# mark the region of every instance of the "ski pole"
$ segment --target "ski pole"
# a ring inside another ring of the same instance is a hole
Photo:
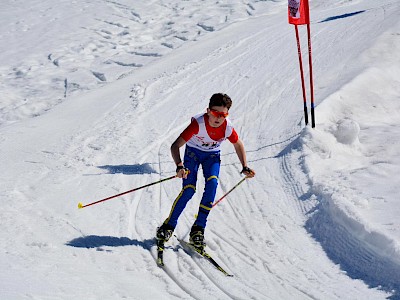
[[[96,204],[124,195],[138,190],[153,185],[169,180],[170,180],[178,177],[175,175],[170,177],[162,179],[158,181],[135,188],[119,194],[102,199],[88,204],[84,205],[80,202],[78,204],[78,209],[80,209]]]
[[[307,24],[308,45],[309,55],[309,70],[310,84],[311,104],[311,114],[312,124],[312,128],[315,128],[315,123],[314,104],[314,99],[313,82],[312,55],[311,43],[310,28],[310,24]]]
[[[242,179],[232,188],[218,200],[211,206],[213,207],[215,206],[220,202],[230,193],[236,188],[243,182],[248,178],[246,177],[245,177]]]
[[[302,60],[302,54],[301,50],[299,34],[297,25],[295,25],[295,29],[297,44],[298,51],[298,55],[300,71],[301,81],[303,98],[304,112],[305,121],[305,125],[308,125],[308,115],[306,98],[305,85],[304,78],[304,74]]]

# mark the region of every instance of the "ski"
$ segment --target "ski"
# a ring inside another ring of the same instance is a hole
[[[217,269],[225,275],[229,277],[233,277],[233,275],[232,275],[227,272],[212,258],[210,254],[205,251],[202,252],[193,245],[192,244],[178,238],[178,240],[186,251],[189,249],[201,256],[208,261]]]
[[[157,261],[156,259],[157,264],[159,267],[163,267],[164,265],[163,255],[164,251],[164,241],[162,240],[157,240]]]

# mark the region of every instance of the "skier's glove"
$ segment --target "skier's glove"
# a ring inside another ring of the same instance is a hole
[[[180,170],[185,170],[187,169],[183,166],[177,166],[176,171],[177,174]]]
[[[244,166],[241,172],[242,174],[247,175],[245,176],[252,178],[250,177],[254,177],[255,173],[253,170],[246,166]]]
[[[176,171],[177,175],[179,174],[180,170],[184,170],[184,173],[182,175],[183,178],[186,178],[188,173],[189,173],[189,169],[184,167],[185,166],[177,166]],[[179,175],[178,177],[180,177]]]

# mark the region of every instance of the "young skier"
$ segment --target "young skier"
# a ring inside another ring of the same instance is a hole
[[[163,243],[169,240],[177,224],[178,219],[185,207],[196,191],[196,185],[198,169],[201,164],[205,181],[205,186],[197,217],[191,229],[189,241],[198,249],[202,252],[205,246],[204,239],[204,230],[206,226],[207,218],[215,198],[220,167],[220,145],[226,138],[232,143],[239,159],[243,167],[242,173],[250,178],[255,176],[255,172],[247,166],[246,155],[243,143],[239,138],[228,117],[228,112],[232,104],[230,97],[226,94],[216,93],[210,99],[206,114],[201,114],[193,117],[190,124],[180,135],[171,146],[171,153],[174,161],[177,166],[176,170],[178,178],[183,178],[183,188],[173,204],[169,215],[162,225],[157,230],[156,237],[159,242]],[[179,149],[186,144],[184,157],[184,161],[182,162]]]

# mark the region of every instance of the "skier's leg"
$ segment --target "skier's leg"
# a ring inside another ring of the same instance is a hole
[[[219,152],[217,153],[210,154],[208,158],[202,163],[203,171],[205,179],[205,187],[203,195],[201,201],[199,209],[197,218],[194,224],[202,228],[206,227],[207,218],[211,210],[215,197],[218,184],[218,180],[220,167],[220,156]]]
[[[175,200],[172,206],[170,213],[168,217],[164,222],[164,224],[168,224],[170,227],[175,228],[177,224],[179,216],[180,216],[186,206],[187,202],[191,199],[194,194],[196,190],[197,175],[199,166],[199,160],[194,151],[192,151],[190,147],[186,147],[184,159],[184,166],[189,169],[189,173],[186,179],[183,179],[183,186],[181,191]]]

